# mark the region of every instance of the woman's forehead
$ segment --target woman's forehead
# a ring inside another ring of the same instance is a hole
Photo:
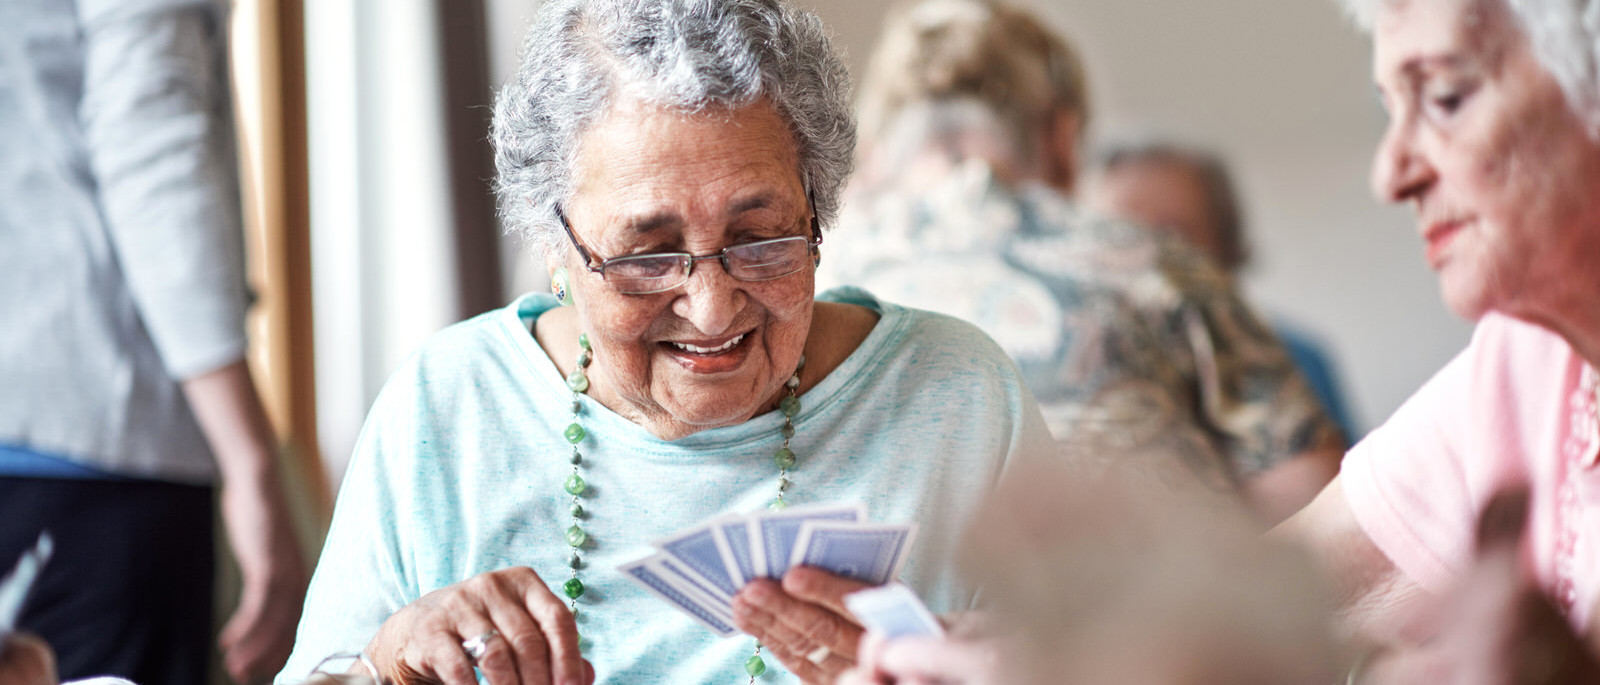
[[[1393,0],[1382,5],[1374,27],[1374,75],[1380,85],[1398,78],[1410,77],[1434,68],[1498,63],[1507,48],[1519,42],[1521,35],[1506,6],[1496,0]]]
[[[797,154],[786,123],[769,105],[754,105],[729,112],[702,115],[655,107],[634,105],[614,110],[584,133],[574,167],[574,204],[598,204],[608,213],[626,213],[653,224],[661,221],[648,218],[665,213],[704,212],[721,215],[770,208],[784,210],[804,201]]]

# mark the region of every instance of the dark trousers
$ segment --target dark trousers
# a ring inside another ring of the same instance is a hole
[[[39,635],[55,649],[62,681],[100,675],[120,676],[142,685],[204,685],[211,648],[214,560],[212,488],[141,480],[90,480],[0,477],[0,575],[9,570],[45,529],[54,539],[54,554],[38,578],[19,621],[21,629]]]

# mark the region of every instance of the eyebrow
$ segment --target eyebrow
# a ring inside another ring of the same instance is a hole
[[[1409,58],[1400,65],[1399,72],[1413,79],[1419,77],[1425,70],[1433,68],[1445,68],[1454,69],[1463,67],[1476,60],[1462,54],[1453,52],[1445,54],[1421,55]]]

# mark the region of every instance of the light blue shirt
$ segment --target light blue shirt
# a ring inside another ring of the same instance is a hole
[[[571,421],[571,391],[530,332],[533,321],[556,302],[540,293],[442,331],[396,372],[378,398],[360,437],[311,586],[294,651],[278,682],[297,682],[328,653],[362,650],[388,616],[428,592],[488,571],[518,565],[531,566],[556,591],[567,578],[568,498],[561,485],[571,472],[563,431]],[[864,305],[880,314],[879,322],[858,349],[802,398],[792,446],[799,459],[787,499],[794,504],[853,501],[866,502],[871,521],[917,523],[920,531],[902,576],[938,613],[969,607],[973,591],[958,582],[948,561],[957,534],[1010,459],[1054,450],[1042,418],[1011,360],[978,329],[957,319],[879,302],[862,291],[846,289],[824,294],[821,299]],[[594,493],[585,500],[591,544],[580,576],[588,589],[579,603],[584,649],[602,683],[732,683],[746,680],[742,665],[755,647],[749,636],[721,639],[622,576],[615,567],[650,553],[650,542],[722,514],[760,510],[775,496],[777,473],[771,457],[781,444],[782,415],[776,412],[667,443],[585,396],[581,422],[588,431],[583,472]],[[796,681],[771,658],[765,682]]]

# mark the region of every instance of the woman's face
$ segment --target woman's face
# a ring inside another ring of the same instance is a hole
[[[708,256],[732,245],[771,238],[811,235],[810,208],[800,179],[797,152],[785,122],[767,103],[732,111],[694,116],[624,101],[579,139],[573,202],[564,209],[575,236],[597,261],[647,253],[679,252]],[[651,295],[624,295],[586,268],[576,250],[568,250],[563,263],[570,270],[580,325],[592,341],[596,358],[590,372],[593,393],[612,408],[669,439],[708,428],[739,423],[770,408],[798,363],[811,324],[815,272],[809,266],[794,274],[768,281],[746,282],[731,278],[716,259],[697,262],[686,285]]]
[[[1429,265],[1439,274],[1444,301],[1459,315],[1474,320],[1492,309],[1537,321],[1573,297],[1575,288],[1591,288],[1600,232],[1600,149],[1568,106],[1559,86],[1537,61],[1508,10],[1498,2],[1459,0],[1403,0],[1385,3],[1374,29],[1374,70],[1380,95],[1391,119],[1375,159],[1372,177],[1375,194],[1388,201],[1413,203]]]

